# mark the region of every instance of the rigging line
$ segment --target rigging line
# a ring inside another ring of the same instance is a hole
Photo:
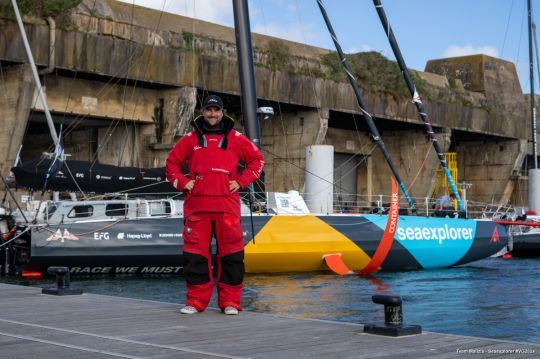
[[[97,150],[93,157],[92,166],[93,167],[102,151],[104,150],[106,145],[112,137],[112,135],[122,120],[126,123],[124,116],[125,107],[125,95],[123,99],[124,104],[122,115],[122,119],[115,120],[111,121],[105,134],[104,135],[105,141],[99,145]],[[155,33],[158,31],[163,17],[166,0],[164,0],[160,13],[157,24],[153,31]],[[151,57],[149,57],[144,66],[144,71],[142,77],[145,78],[150,64]],[[135,66],[135,60],[134,63],[129,65],[126,71],[125,86],[127,86],[127,76],[132,66]],[[151,55],[156,45],[156,41],[153,41],[149,51]],[[133,84],[132,97],[135,92],[138,79],[136,79]],[[139,102],[140,96],[135,102],[133,113],[133,117]],[[135,52],[131,55],[129,62],[135,56]],[[122,154],[125,147],[125,141],[122,147]],[[141,54],[142,57],[144,55],[144,51]],[[133,22],[134,15],[132,15],[132,20]],[[119,80],[117,83],[121,81]]]
[[[195,27],[195,17],[196,19],[195,12],[195,0],[193,0],[193,11],[194,15],[192,19],[192,31],[193,37],[191,43],[191,50],[192,64],[191,62],[192,69],[191,67],[192,80],[191,85],[192,83],[192,88],[195,88],[195,58],[196,60],[195,53],[195,36],[194,36],[196,32]],[[186,3],[186,14],[188,13],[187,10],[187,0]]]
[[[88,16],[88,20],[86,28],[85,37],[87,37],[90,29],[90,25],[92,17],[92,13],[94,12],[96,5],[97,0],[94,1],[92,8],[90,11],[90,16]],[[62,125],[65,121],[68,113],[68,109],[70,101],[72,94],[73,93],[69,92],[64,111],[64,114],[62,120]],[[64,131],[64,138],[72,131],[68,131],[71,124],[68,124]],[[48,147],[47,152],[52,151],[56,145],[54,143]],[[81,51],[77,62],[80,63],[83,55],[84,51]],[[77,78],[78,71],[75,67],[75,73],[73,79]],[[44,82],[46,81],[46,77],[44,75]],[[51,53],[48,54],[51,56]],[[51,52],[53,51],[51,48]]]
[[[431,151],[432,147],[433,146],[428,146],[428,148],[424,157],[424,159],[417,173],[411,182],[408,188],[408,190],[411,190],[415,182],[419,176],[421,172],[424,167],[428,157]]]
[[[333,185],[334,183],[325,179],[326,178],[321,177],[314,173],[305,169],[305,168],[295,164],[287,159],[280,156],[267,149],[262,148],[262,151],[266,152],[272,156],[273,158],[283,160],[284,162],[292,164],[293,166],[303,170],[304,171],[321,180],[328,183]],[[374,143],[373,148],[377,147]],[[339,189],[343,189],[339,186],[338,187]]]
[[[126,62],[119,67],[117,72],[111,75],[111,77],[95,95],[98,99],[99,97],[107,95],[110,91],[114,90],[114,86],[118,84],[122,81],[122,78],[118,78],[119,75],[125,71],[129,72],[130,69],[125,69],[127,62]],[[75,116],[74,120],[70,123],[66,129],[66,135],[70,134],[71,132],[75,130],[80,123],[91,115],[85,114],[80,114]],[[135,56],[136,52],[134,52],[132,56],[133,57]]]
[[[501,56],[499,57],[503,58],[506,40],[507,38],[508,31],[511,18],[514,4],[514,0],[512,0],[510,7],[510,11],[509,13],[507,22],[503,39],[503,42],[501,48]]]
[[[96,5],[97,0],[94,0],[94,2],[88,18],[85,35],[84,34],[85,39],[87,39],[89,31],[90,31],[90,26],[92,18],[92,14],[94,13]],[[65,121],[67,116],[69,103],[73,92],[69,92],[64,111],[63,121]],[[81,63],[82,57],[84,53],[84,51],[80,51],[79,57],[77,63]],[[75,69],[75,73],[72,79],[76,79],[77,77],[78,71],[76,66]],[[67,126],[65,130],[67,130],[69,126]],[[64,137],[65,139],[65,134]]]
[[[368,162],[367,161],[368,158],[374,150],[377,144],[373,144],[371,148],[366,155],[364,148],[353,154],[345,161],[339,166],[334,168],[334,171],[338,170],[342,167],[347,163],[351,161],[358,156],[361,156],[360,161],[357,162],[354,167],[344,174],[338,179],[333,182],[334,185],[353,170],[357,168],[361,165]],[[272,156],[277,159],[283,160],[288,164],[292,165],[300,169],[301,169],[310,174],[329,183],[330,182],[319,176],[309,171],[306,171],[304,167],[295,164],[287,158],[283,158],[278,155],[273,153],[269,150],[263,149],[263,151],[268,152]],[[257,183],[261,183],[264,184],[261,179],[257,179]],[[341,185],[337,187],[341,189]],[[362,147],[368,147],[367,146]]]
[[[133,48],[134,44],[133,37],[133,24],[134,20],[135,0],[133,0],[131,8],[131,17],[129,27],[129,38],[128,59],[128,63],[127,70],[125,75],[123,88],[122,95],[122,111],[120,119],[118,119],[110,133],[109,137],[105,137],[106,140],[112,138],[112,135],[120,123],[121,122],[124,124],[125,130],[127,134],[127,123],[125,119],[125,112],[127,92],[128,85],[129,71],[133,65],[132,60]],[[118,160],[117,165],[120,166],[121,164],[128,136],[122,136],[120,148],[120,152],[118,156]],[[93,166],[98,157],[97,155],[94,161],[93,160],[92,166]],[[134,82],[134,89],[136,85],[136,81]]]
[[[96,98],[107,95],[111,91],[114,89],[114,86],[121,82],[122,79],[117,77],[120,73],[124,71],[125,63],[119,67],[119,70],[115,74],[111,75],[111,77],[95,95]],[[77,126],[89,116],[88,114],[80,114],[75,116],[73,121],[70,122],[65,131],[66,136],[77,129]]]
[[[85,38],[87,38],[90,30],[90,24],[92,19],[92,15],[95,11],[96,5],[97,0],[95,0],[90,11],[90,16],[88,16],[88,21],[86,27]],[[62,118],[62,125],[67,118],[69,103],[72,95],[69,91],[68,96],[64,110],[64,114]],[[68,124],[64,130],[64,139],[71,131],[67,132],[71,124]],[[47,152],[53,151],[55,145],[54,143],[48,147]],[[76,63],[80,63],[84,52],[82,50]],[[74,81],[77,77],[78,71],[76,66],[75,71],[73,77]],[[46,78],[45,76],[42,81],[45,82]],[[49,57],[52,55],[49,53]]]
[[[355,128],[356,134],[357,134],[359,143],[361,144],[360,151],[365,152],[364,149],[370,148],[369,147],[369,143],[366,143],[362,144],[362,139],[361,135],[362,133],[364,137],[368,137],[369,140],[369,132],[363,132],[361,133],[358,127],[358,124],[356,118],[356,114],[354,113],[350,113],[352,117]]]
[[[0,61],[0,82],[5,88],[3,92],[4,97],[6,105],[10,104],[9,103],[9,100],[7,95],[8,91],[4,74],[2,63],[1,59]],[[20,156],[21,149],[24,142],[24,138],[25,138],[29,128],[30,122],[29,118],[27,118],[25,129],[22,136],[21,143],[19,147],[19,154]],[[39,96],[35,96],[34,102],[29,112],[28,117],[30,117],[30,115],[33,111],[32,109],[36,106],[38,99],[39,101]],[[12,129],[10,134],[10,138],[13,138],[13,131],[15,130],[15,126],[12,126]],[[21,159],[20,164],[22,164],[22,160]]]
[[[296,5],[295,12],[298,18],[300,25],[300,30],[305,43],[307,43],[307,38],[304,31],[304,25],[299,11],[296,11],[300,8],[297,0],[295,0]],[[313,92],[315,96],[316,103],[321,104],[321,100],[320,95],[315,85],[315,81],[312,81],[313,88]],[[362,143],[360,132],[357,125],[356,120],[354,113],[351,113],[352,117],[359,143]],[[355,155],[355,156],[361,153],[365,152],[363,148],[367,148],[368,144],[362,144],[360,149]],[[339,169],[339,167],[343,166],[354,158],[354,156],[352,156],[334,170]],[[308,70],[310,75],[312,79],[316,79],[313,73],[312,68],[308,66]]]
[[[25,229],[25,230],[9,240],[1,244],[0,243],[0,248],[8,244],[21,236],[28,231],[32,229],[31,228],[30,226]]]
[[[142,75],[142,80],[146,79],[149,67],[150,67],[150,57],[156,45],[157,41],[157,32],[159,29],[166,5],[167,0],[164,0],[161,8],[160,15],[158,20],[157,25],[153,32],[154,35],[152,45],[150,49],[149,60],[145,63],[144,68]],[[136,78],[132,87],[131,99],[135,98],[135,102],[132,113],[131,118],[134,119],[136,112],[138,106],[140,102],[141,96],[136,97],[137,84],[140,79]],[[134,149],[136,145],[136,140],[137,126],[136,121],[130,121],[133,129],[133,144],[132,149]],[[119,160],[119,165],[124,153],[125,145],[127,141],[127,136],[125,136],[125,140]],[[132,165],[133,167],[135,156],[132,150]],[[126,133],[128,128],[127,121],[124,120],[126,131]],[[125,108],[125,98],[124,101],[124,106],[123,111]],[[122,117],[124,119],[124,111]]]
[[[120,74],[124,73],[124,70],[126,74],[132,69],[129,67],[125,70],[126,65],[135,57],[139,57],[145,55],[143,50],[139,55],[137,52],[133,52],[128,60],[121,65],[118,69],[116,73],[112,74],[109,79],[102,88],[95,96],[99,97],[106,94],[114,89],[113,85],[116,85],[122,81]],[[70,134],[78,125],[81,122],[89,116],[87,115],[78,115],[72,123],[66,128],[65,135]],[[160,14],[160,22],[163,11]],[[110,123],[109,127],[113,126]]]
[[[298,0],[295,0],[296,7],[294,9],[300,24],[300,29],[303,39],[306,44],[308,43],[306,35],[305,36],[304,25],[300,12],[298,11],[299,7]],[[317,90],[317,88],[315,85],[315,80],[310,83],[312,83],[313,91],[315,98],[316,103],[320,105],[322,103],[321,99],[320,94]],[[356,133],[358,137],[358,142],[362,143],[360,134],[354,113],[351,113],[355,127]],[[312,79],[315,79],[312,68],[308,65],[308,71]],[[360,149],[359,153],[364,152],[363,149],[364,145],[367,149],[367,144],[363,144]],[[343,165],[347,162],[353,158],[349,158]],[[263,21],[264,19],[264,11],[263,13]]]
[[[526,0],[524,0],[524,6],[522,12],[522,18],[521,22],[519,39],[518,44],[518,49],[516,58],[515,62],[517,65],[519,58],[521,45],[523,29],[524,25],[524,21],[526,12]]]
[[[113,85],[114,86],[118,84],[122,79],[115,77],[124,71],[125,64],[120,66],[118,72],[110,76],[112,77],[103,85],[102,89],[95,94],[95,97],[99,98],[103,95],[104,96],[114,89]],[[77,126],[83,121],[90,116],[87,114],[80,114],[75,116],[73,121],[69,123],[64,132],[66,136],[70,134],[77,129]],[[114,122],[114,119],[109,122]]]
[[[339,187],[337,184],[342,181],[343,177],[344,177],[354,171],[359,167],[365,163],[367,163],[367,159],[369,158],[376,147],[376,145],[375,144],[367,154],[363,154],[359,161],[353,165],[349,170],[342,174],[342,175],[339,179],[335,180],[334,179],[333,185],[341,189],[342,189],[340,185]]]
[[[351,71],[350,67],[328,17],[326,10],[321,0],[316,0],[327,27],[341,60],[343,69],[346,73],[356,98],[358,107],[362,111],[365,120],[370,130],[373,139],[380,149],[395,179],[406,198],[411,210],[415,210],[415,205],[397,171],[380,135],[371,115],[366,109],[363,98],[355,78]]]
[[[127,121],[125,119],[125,113],[126,101],[128,86],[128,75],[126,72],[122,97],[122,111],[121,120],[124,124],[125,134],[122,138],[122,144],[120,147],[120,153],[118,156],[118,166],[121,166],[122,161],[125,149],[127,142],[129,136],[127,135],[128,129]],[[135,0],[133,0],[132,5],[131,12],[130,35],[129,39],[130,43],[129,52],[132,53],[133,51],[133,26],[134,16]],[[132,99],[135,93],[137,81],[137,79],[135,79],[132,92],[130,99]],[[130,64],[127,68],[131,68],[131,55],[128,61]],[[136,107],[134,105],[133,114],[135,114]],[[152,44],[152,46],[155,42],[155,37]]]
[[[285,154],[288,159],[290,155],[288,144],[288,141],[285,123],[284,122],[283,115],[280,102],[278,100],[277,104],[278,106],[279,116],[283,134],[285,146]],[[295,181],[295,177],[292,175],[291,165],[289,162],[289,166],[286,167],[285,174],[286,178],[290,178],[293,186],[293,188],[298,188],[296,185]],[[287,170],[291,171],[291,173],[288,173]]]
[[[30,117],[32,113],[37,112],[33,109],[35,109],[37,104],[39,100],[39,96],[35,96],[34,102],[33,103],[30,108],[26,123],[26,125],[21,142],[21,147],[24,142],[24,138],[25,138],[29,128],[30,124]],[[0,70],[1,84],[6,84],[2,65],[2,61],[0,61]],[[6,104],[10,101],[9,100],[7,96],[8,91],[6,87],[5,91],[3,91]],[[38,87],[35,83],[34,85],[39,93],[39,88],[44,88],[42,87],[44,86]],[[56,144],[55,144],[53,140],[52,146],[47,149],[54,148]],[[13,137],[11,134],[10,138]]]
[[[366,161],[375,149],[377,145],[373,145],[373,146],[370,152],[364,155],[362,159],[359,161],[351,168],[346,172],[342,174],[341,178],[331,183],[329,181],[325,181],[331,185],[326,188],[328,188],[331,186],[343,191],[346,194],[354,194],[352,193],[348,193],[346,189],[339,185],[337,184],[342,181],[340,180],[344,177],[350,173],[354,171],[363,164],[368,162]],[[327,189],[323,190],[324,191]]]
[[[280,121],[283,135],[284,139],[286,157],[289,158],[289,150],[288,141],[285,123],[284,124],[283,114],[281,108],[281,104],[278,98],[276,102],[277,103]],[[295,178],[292,174],[291,164],[285,167],[285,178],[289,178],[291,180],[293,188],[298,188],[296,184]],[[261,13],[262,17],[264,30],[267,35],[268,33],[268,28],[265,16],[265,12],[261,0],[259,0],[259,5],[261,9],[260,13]]]
[[[534,42],[533,40],[533,45],[535,52],[536,66],[538,74],[537,82],[538,81],[540,81],[540,70],[538,50],[538,44],[537,39],[536,26],[534,22],[532,22],[532,31]]]
[[[384,9],[381,0],[373,0],[376,10],[400,69],[417,111],[419,116],[423,122],[425,131],[437,155],[444,173],[458,204],[459,210],[463,211],[465,208],[461,199],[455,182],[449,169],[443,152],[439,145],[432,126],[431,121],[426,111],[420,95],[417,90],[412,77],[403,57],[391,26],[388,20]]]
[[[67,163],[67,161],[65,161],[63,162],[69,173],[69,174],[73,181],[76,185],[78,189],[81,193],[86,201],[87,197],[85,193],[81,188],[78,183],[75,177],[76,176],[73,176],[72,172]]]

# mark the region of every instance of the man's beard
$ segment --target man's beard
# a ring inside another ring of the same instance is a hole
[[[206,133],[223,133],[224,129],[223,121],[218,122],[217,124],[212,126],[208,122],[204,121],[202,127],[203,132]]]

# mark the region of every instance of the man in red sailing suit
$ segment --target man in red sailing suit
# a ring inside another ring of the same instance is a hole
[[[166,163],[166,175],[168,180],[175,188],[184,192],[184,229],[183,233],[184,247],[184,274],[187,284],[187,297],[186,306],[180,310],[184,314],[192,314],[202,311],[207,307],[211,297],[213,286],[211,259],[209,250],[212,236],[216,236],[217,248],[217,275],[218,305],[225,314],[237,314],[241,309],[240,304],[244,271],[244,239],[240,221],[240,201],[237,189],[246,187],[260,176],[265,162],[260,151],[248,138],[233,129],[234,121],[229,117],[223,115],[223,103],[220,97],[211,94],[203,102],[202,116],[195,118],[191,124],[195,130],[182,137],[169,154]],[[183,175],[180,169],[188,162],[189,178]],[[239,159],[247,166],[241,173],[237,173]]]

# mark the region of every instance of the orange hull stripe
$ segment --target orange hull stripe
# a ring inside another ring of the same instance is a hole
[[[383,235],[375,253],[366,267],[360,273],[364,275],[369,275],[376,271],[387,257],[393,242],[395,231],[397,230],[399,210],[399,201],[396,181],[392,178],[392,197],[390,209],[386,226]]]

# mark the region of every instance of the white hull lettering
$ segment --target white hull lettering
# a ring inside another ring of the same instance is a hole
[[[473,240],[473,228],[467,228],[457,227],[459,228],[450,227],[445,224],[444,227],[419,227],[397,228],[397,238],[402,241],[407,240],[429,240],[438,241],[439,244],[446,240]]]

